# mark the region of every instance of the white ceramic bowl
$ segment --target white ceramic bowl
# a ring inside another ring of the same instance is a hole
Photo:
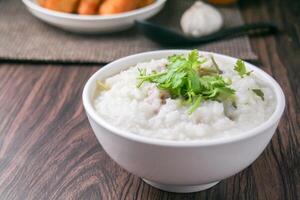
[[[96,136],[103,148],[111,158],[121,166],[130,172],[142,178],[148,183],[153,186],[167,191],[178,192],[191,192],[203,190],[211,187],[216,184],[221,180],[231,176],[239,172],[251,164],[263,151],[271,139],[277,127],[285,106],[285,99],[281,88],[273,78],[260,69],[246,62],[247,68],[254,71],[256,75],[269,84],[275,93],[277,105],[275,110],[271,117],[263,124],[249,131],[235,135],[230,138],[223,138],[207,141],[171,141],[149,138],[128,132],[115,127],[108,123],[97,114],[92,104],[93,96],[96,85],[96,80],[102,80],[141,62],[153,59],[165,58],[170,55],[183,53],[186,54],[190,51],[172,50],[143,53],[123,58],[115,61],[98,70],[87,82],[83,91],[83,104],[87,114],[90,123]],[[223,55],[211,53],[217,59],[224,59],[234,64],[238,59]],[[207,54],[207,52],[199,52],[202,54]]]
[[[165,6],[166,0],[157,0],[152,4],[143,8],[138,9],[120,14],[104,16],[96,15],[84,16],[75,14],[71,14],[60,12],[55,11],[44,8],[38,5],[35,0],[22,0],[25,5],[26,5],[28,10],[35,16],[45,22],[60,28],[70,31],[80,33],[106,33],[120,31],[129,28],[134,25],[134,20],[142,20],[150,18],[156,14]]]

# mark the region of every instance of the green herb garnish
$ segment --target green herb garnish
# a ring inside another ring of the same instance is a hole
[[[252,91],[264,101],[264,94],[262,90],[260,89],[252,89]]]
[[[190,105],[189,114],[193,113],[200,105],[203,100],[223,101],[227,100],[234,101],[235,95],[235,90],[229,87],[231,84],[231,80],[224,78],[220,75],[220,70],[218,66],[213,66],[210,68],[205,68],[201,67],[202,62],[199,61],[200,56],[197,50],[193,50],[188,56],[187,58],[182,55],[174,55],[168,58],[169,63],[166,67],[166,70],[162,72],[158,72],[154,71],[147,75],[145,69],[139,69],[139,75],[138,79],[140,80],[138,87],[139,87],[145,82],[155,83],[158,88],[165,91],[169,92],[173,99],[177,98],[181,99],[184,104]]]
[[[249,76],[252,71],[247,71],[244,61],[243,61],[239,59],[238,61],[237,59],[237,61],[234,68],[235,71],[238,72],[238,73],[241,77],[242,78],[246,76]]]

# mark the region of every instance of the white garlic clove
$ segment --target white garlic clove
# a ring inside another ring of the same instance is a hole
[[[181,19],[181,26],[184,33],[188,36],[194,37],[198,37],[208,35],[219,30],[222,26],[223,24],[223,20],[222,16],[218,10],[212,6],[201,1],[198,1],[193,4],[194,5],[187,10],[186,10]]]

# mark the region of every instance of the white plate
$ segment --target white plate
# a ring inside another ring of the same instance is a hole
[[[157,0],[152,4],[143,8],[138,9],[120,14],[105,16],[96,15],[84,16],[75,14],[71,14],[60,12],[55,11],[44,8],[38,5],[35,0],[22,0],[25,5],[26,5],[28,10],[35,16],[45,22],[55,26],[69,31],[81,33],[106,33],[120,31],[129,28],[134,25],[134,20],[142,20],[147,19],[155,15],[165,6],[166,0]]]

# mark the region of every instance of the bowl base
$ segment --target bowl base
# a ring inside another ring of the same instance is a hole
[[[152,186],[161,190],[168,191],[168,192],[183,193],[189,193],[201,191],[208,189],[214,186],[219,183],[219,181],[211,183],[199,185],[190,185],[186,186],[174,185],[168,185],[155,182],[147,180],[148,179],[143,179],[143,181]]]

